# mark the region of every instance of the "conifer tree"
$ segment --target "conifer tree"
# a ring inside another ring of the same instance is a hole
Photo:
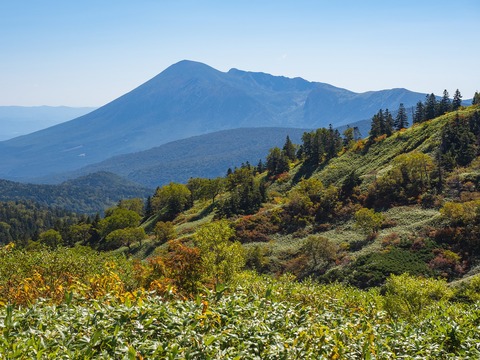
[[[313,137],[311,132],[304,132],[304,134],[302,136],[302,143],[301,148],[302,156],[303,156],[307,159],[309,159],[310,156],[312,151],[313,145],[312,147]]]
[[[394,124],[396,130],[399,130],[403,128],[407,128],[408,126],[408,116],[405,108],[403,103],[400,103],[398,111],[395,120]]]
[[[267,157],[267,163],[266,167],[270,175],[278,175],[289,170],[289,164],[288,159],[284,153],[277,147],[273,147],[270,151]]]
[[[379,123],[380,131],[380,135],[385,134],[385,117],[382,109],[380,109],[378,113]]]
[[[317,165],[321,163],[323,159],[325,153],[326,141],[326,128],[321,128],[312,133],[312,137],[313,136],[311,153],[309,154],[309,158],[311,162]]]
[[[326,159],[328,160],[334,158],[341,149],[343,144],[342,141],[340,134],[338,130],[334,130],[331,124],[329,126],[327,139],[326,146]]]
[[[472,100],[472,105],[479,105],[480,103],[480,94],[479,92],[475,92],[474,96]]]
[[[260,159],[257,165],[257,168],[256,169],[257,173],[263,173],[265,171],[265,167],[261,159]]]
[[[451,107],[451,100],[450,100],[448,91],[445,89],[443,93],[443,94],[442,98],[438,104],[438,109],[436,113],[437,117],[438,116],[442,115],[447,112],[450,111]]]
[[[429,95],[427,95],[425,104],[424,109],[424,119],[425,121],[433,119],[435,116],[435,112],[437,105],[436,96],[432,93]]]
[[[370,141],[372,141],[377,137],[383,134],[384,132],[385,125],[383,117],[383,112],[381,109],[378,113],[373,116],[371,124],[371,129],[369,133],[370,137]]]
[[[288,135],[287,134],[285,145],[284,143],[283,150],[284,154],[286,155],[289,160],[294,161],[296,160],[296,150],[295,146],[291,141]]]
[[[394,121],[392,114],[388,111],[390,110],[386,109],[384,114],[385,122],[385,133],[387,136],[391,136],[392,134],[393,133],[395,120]]]
[[[423,122],[425,114],[423,113],[425,112],[423,103],[420,100],[416,105],[414,114],[413,118],[413,122],[414,124]]]
[[[474,134],[470,130],[470,124],[467,124],[463,121],[461,121],[457,113],[454,121],[449,121],[442,130],[440,149],[444,166],[450,171],[455,165],[466,166],[474,159],[477,153],[476,138]]]
[[[459,90],[457,89],[455,92],[452,103],[452,111],[454,111],[461,107],[462,101],[462,96]]]

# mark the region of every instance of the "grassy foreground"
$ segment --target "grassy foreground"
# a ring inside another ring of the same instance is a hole
[[[407,276],[394,277],[387,283],[385,295],[380,295],[378,290],[364,291],[336,284],[320,285],[309,282],[299,283],[286,276],[276,279],[243,272],[229,288],[205,293],[192,300],[170,299],[144,294],[134,299],[119,300],[109,296],[99,299],[87,299],[75,295],[58,306],[42,300],[28,307],[3,306],[0,311],[0,358],[11,359],[148,359],[155,358],[178,359],[431,359],[480,358],[480,308],[478,303],[455,303],[447,299],[449,291],[444,283],[435,280],[415,281],[416,289],[410,289],[408,284],[414,284]]]

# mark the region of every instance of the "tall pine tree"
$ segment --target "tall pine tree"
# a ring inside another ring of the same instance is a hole
[[[438,109],[436,113],[437,117],[438,116],[442,115],[447,112],[450,111],[451,107],[451,100],[450,100],[448,91],[445,89],[443,93],[443,94],[442,98],[438,104]]]
[[[376,138],[381,135],[384,134],[385,124],[384,119],[384,115],[382,110],[378,110],[380,111],[372,117],[371,125],[371,129],[369,133],[370,137],[369,139],[371,143],[375,138]]]
[[[461,107],[462,101],[462,96],[459,90],[457,89],[455,92],[452,103],[452,111],[454,111]]]
[[[285,143],[283,147],[283,151],[289,160],[294,161],[296,160],[296,150],[295,146],[291,141],[288,135],[287,135]]]
[[[387,108],[384,113],[385,126],[384,127],[385,133],[387,136],[391,136],[393,132],[394,128],[394,124],[395,122],[392,115]]]
[[[432,93],[429,95],[427,95],[425,104],[424,109],[424,120],[427,121],[432,119],[435,118],[435,113],[437,105],[436,96]]]
[[[414,124],[423,122],[425,114],[423,113],[425,112],[423,103],[420,101],[416,103],[415,111],[413,117],[413,122]]]
[[[407,128],[409,124],[408,123],[408,116],[405,108],[403,103],[400,103],[398,111],[395,120],[394,125],[396,130],[399,130],[403,128]]]

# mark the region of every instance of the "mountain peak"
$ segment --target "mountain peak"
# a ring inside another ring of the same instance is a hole
[[[161,74],[175,73],[179,73],[191,75],[197,75],[201,73],[207,73],[211,72],[215,73],[219,72],[219,71],[203,63],[195,61],[189,60],[182,60],[174,64],[173,64],[163,71]]]

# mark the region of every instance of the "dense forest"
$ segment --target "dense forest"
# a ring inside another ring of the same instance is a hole
[[[5,339],[0,344],[0,355],[13,358],[19,354],[38,355],[42,350],[53,356],[68,353],[69,357],[103,358],[330,358],[476,358],[480,356],[478,333],[480,272],[480,95],[476,93],[471,107],[461,107],[461,93],[457,90],[451,102],[447,91],[439,102],[433,94],[417,105],[411,128],[403,104],[394,113],[382,109],[372,118],[370,136],[361,140],[355,128],[348,128],[342,133],[330,127],[304,133],[299,145],[286,138],[283,147],[272,148],[266,158],[253,165],[247,162],[216,179],[190,178],[186,184],[172,183],[157,188],[145,202],[140,198],[122,199],[95,218],[45,210],[32,203],[5,203],[1,208],[0,289],[0,322]],[[22,218],[28,218],[20,228],[11,226]]]
[[[105,207],[112,206],[121,199],[135,197],[146,198],[151,190],[140,185],[126,180],[119,176],[112,173],[104,172],[97,172],[71,180],[66,181],[58,185],[25,184],[6,180],[0,180],[0,201],[15,201],[30,200],[40,205],[50,207],[58,208],[73,212],[89,214],[103,213]]]

